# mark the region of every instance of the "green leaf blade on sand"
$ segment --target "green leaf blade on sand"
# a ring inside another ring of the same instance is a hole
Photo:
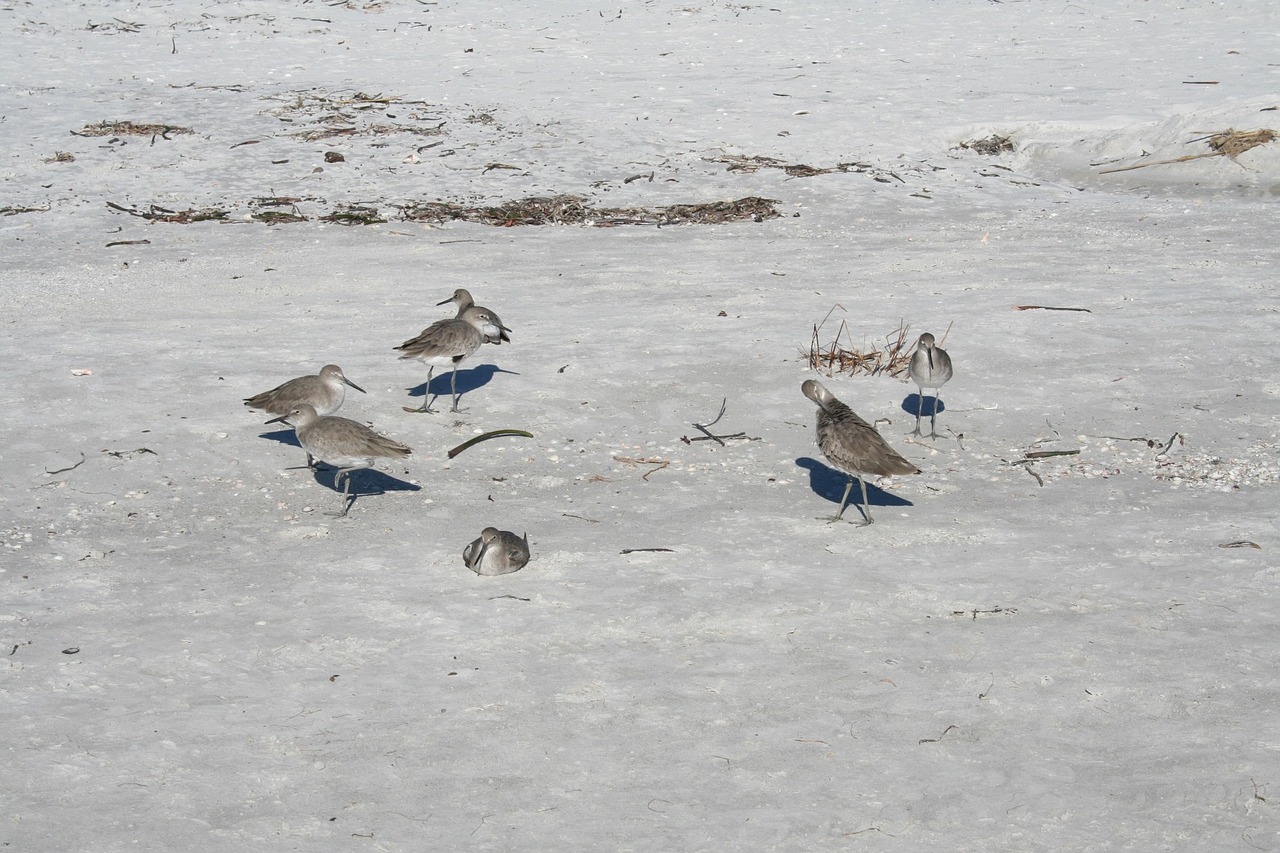
[[[494,438],[504,436],[518,436],[530,438],[534,437],[532,433],[523,430],[511,429],[501,429],[484,433],[474,437],[448,451],[447,456],[452,459],[473,445]]]

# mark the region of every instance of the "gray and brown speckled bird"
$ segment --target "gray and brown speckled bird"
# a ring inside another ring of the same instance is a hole
[[[885,476],[920,473],[919,469],[891,448],[873,426],[860,417],[817,381],[807,380],[802,385],[802,393],[818,406],[816,435],[819,447],[830,463],[850,477],[842,498],[838,514],[828,519],[829,523],[842,519],[855,477],[861,482],[863,526],[873,523],[868,504],[865,475]]]

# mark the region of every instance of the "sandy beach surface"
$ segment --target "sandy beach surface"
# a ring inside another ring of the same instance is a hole
[[[0,648],[2,848],[17,851],[781,850],[1202,851],[1280,850],[1280,620],[1276,197],[1280,190],[1278,7],[1268,3],[797,2],[781,3],[202,2],[95,2],[0,8],[0,352]],[[354,475],[347,517],[330,468],[309,472],[293,431],[241,400],[333,362],[356,383],[339,412],[414,449]],[[828,524],[848,481],[815,445],[815,409],[799,388],[817,377],[922,472],[868,481],[874,525]],[[449,412],[449,371],[399,359],[392,348],[446,316],[456,287],[502,316],[512,342],[482,347],[457,370],[462,412]],[[842,372],[859,359],[901,357],[929,330],[955,359],[932,438],[913,436],[918,389],[900,371]],[[515,574],[481,578],[465,567],[461,551],[488,526],[528,535],[533,560]],[[448,450],[494,429],[529,432],[483,440],[450,459]],[[406,413],[436,394],[435,414]]]

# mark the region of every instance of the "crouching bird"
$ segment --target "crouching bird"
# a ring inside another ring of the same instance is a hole
[[[465,548],[463,554],[464,561],[468,568],[481,576],[493,576],[516,572],[528,563],[530,556],[527,534],[522,537],[508,531],[501,531],[493,527],[487,527],[481,532],[480,536]]]
[[[817,381],[807,380],[802,385],[801,392],[818,406],[816,434],[818,446],[831,464],[849,476],[849,480],[841,500],[839,513],[827,520],[834,523],[842,518],[856,476],[861,484],[862,500],[863,526],[873,523],[868,504],[865,475],[886,476],[901,474],[918,474],[920,470],[890,447],[873,426],[860,417]]]

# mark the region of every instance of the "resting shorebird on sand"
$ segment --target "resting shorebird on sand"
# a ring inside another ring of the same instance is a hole
[[[479,575],[486,576],[502,575],[517,571],[528,563],[530,556],[527,534],[522,537],[508,531],[501,531],[493,527],[487,527],[481,533],[480,537],[472,542],[464,549],[463,556],[465,565]]]
[[[418,408],[403,407],[408,412],[430,412],[430,384],[435,366],[452,365],[451,381],[452,411],[458,412],[458,396],[456,386],[456,373],[459,364],[477,350],[486,339],[485,327],[490,326],[500,331],[507,331],[488,310],[473,305],[461,311],[458,317],[437,321],[417,335],[393,349],[402,352],[400,358],[405,360],[418,359],[430,366],[422,406]]]
[[[407,446],[377,433],[365,425],[343,417],[318,415],[312,406],[304,403],[296,406],[289,412],[266,423],[285,422],[294,427],[299,442],[308,455],[309,467],[312,458],[336,467],[335,487],[343,481],[342,511],[330,514],[342,517],[346,515],[354,501],[349,501],[350,475],[354,471],[372,467],[376,458],[402,458],[411,455],[411,449]]]
[[[842,498],[838,514],[827,521],[834,522],[842,518],[856,476],[861,484],[862,498],[863,526],[873,523],[868,504],[865,475],[885,476],[920,473],[919,469],[892,449],[874,428],[833,395],[819,381],[807,380],[802,385],[802,393],[818,406],[816,435],[819,447],[830,463],[850,477]]]
[[[915,429],[912,435],[921,436],[920,422],[923,402],[923,389],[934,389],[934,398],[931,410],[931,432],[929,437],[936,439],[936,414],[941,401],[937,391],[953,377],[953,369],[951,359],[946,351],[935,345],[934,335],[925,332],[919,338],[909,364],[909,376],[919,389]]]

